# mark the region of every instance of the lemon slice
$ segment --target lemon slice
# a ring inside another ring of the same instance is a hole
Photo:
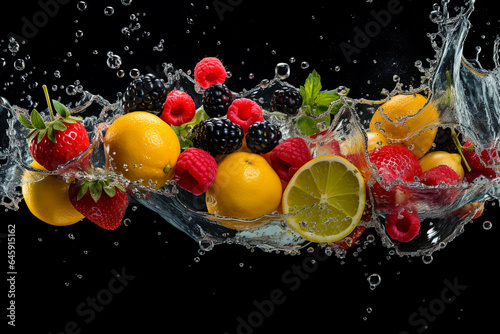
[[[337,241],[349,235],[355,228],[362,216],[365,204],[365,182],[359,170],[347,160],[341,157],[333,155],[328,155],[316,158],[303,165],[293,176],[283,194],[282,204],[284,214],[292,214],[287,219],[288,225],[296,232],[309,241],[320,243],[329,243]]]

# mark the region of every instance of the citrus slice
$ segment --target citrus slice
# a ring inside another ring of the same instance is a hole
[[[333,155],[329,155],[316,158],[303,165],[293,176],[283,194],[282,204],[284,214],[291,214],[287,219],[288,226],[307,240],[319,243],[329,243],[337,241],[349,235],[355,228],[362,216],[365,204],[365,183],[361,173],[357,168],[344,158]]]

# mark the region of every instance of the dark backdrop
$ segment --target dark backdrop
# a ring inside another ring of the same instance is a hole
[[[178,332],[201,333],[264,333],[339,332],[362,333],[371,330],[386,333],[465,333],[467,328],[483,332],[496,324],[498,289],[497,277],[498,247],[497,206],[489,205],[484,216],[465,227],[465,232],[443,250],[436,253],[431,264],[424,264],[420,258],[399,258],[377,240],[359,252],[350,251],[345,259],[319,257],[306,251],[298,257],[252,251],[237,245],[223,245],[201,255],[198,244],[155,214],[140,206],[128,210],[129,225],[112,232],[105,231],[86,221],[66,228],[49,226],[35,219],[23,204],[18,212],[2,212],[1,248],[3,272],[7,272],[6,224],[16,223],[16,328],[7,327],[7,333],[163,333]],[[16,1],[2,6],[0,57],[0,94],[15,104],[30,107],[30,99],[45,106],[41,85],[58,86],[52,96],[68,102],[75,98],[66,95],[65,88],[79,80],[83,88],[112,100],[130,82],[129,71],[135,67],[143,73],[160,70],[163,61],[188,71],[204,56],[219,56],[233,75],[227,82],[234,91],[252,87],[264,79],[272,79],[277,62],[288,62],[291,67],[290,83],[299,86],[311,70],[316,69],[322,76],[324,87],[332,89],[340,85],[350,87],[350,96],[378,98],[382,88],[393,89],[393,75],[399,75],[405,84],[419,86],[420,74],[414,67],[414,61],[435,57],[427,35],[437,29],[429,19],[433,1],[272,1],[231,0],[201,1],[133,1],[129,7],[118,1],[87,1],[87,9],[80,11],[76,0]],[[476,3],[466,55],[474,59],[476,45],[482,45],[481,59],[485,67],[492,65],[491,50],[499,20],[484,0]],[[105,62],[110,51],[121,56],[125,76],[121,78]],[[8,49],[8,34],[26,42],[14,56]],[[368,27],[375,30],[368,42],[355,39],[357,32]],[[381,284],[372,291],[366,277],[375,273],[381,276]],[[7,313],[7,285],[2,285],[2,312]],[[23,59],[26,67],[18,72],[13,65],[17,59]],[[481,225],[486,220],[493,221],[493,228],[487,232]],[[114,15],[103,14],[106,6],[114,7]],[[153,51],[163,38],[163,51]],[[128,38],[121,28],[133,30]],[[8,320],[2,313],[2,325]]]

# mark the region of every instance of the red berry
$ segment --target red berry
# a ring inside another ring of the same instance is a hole
[[[176,166],[174,179],[177,183],[178,186],[196,195],[202,195],[213,184],[217,169],[217,164],[215,159],[207,152],[198,148],[191,147],[186,149],[180,154]]]
[[[307,162],[311,160],[312,158],[310,151],[305,140],[299,137],[293,137],[295,138],[290,138],[279,144],[271,151],[270,158],[271,165],[281,179],[285,181],[289,181],[298,169]]]
[[[88,135],[84,126],[79,121],[67,122],[62,121],[66,129],[62,131],[54,129],[55,142],[49,139],[47,132],[39,143],[36,135],[29,143],[29,149],[33,159],[49,171],[53,171],[80,155],[83,151],[87,149],[90,143]],[[88,155],[78,165],[83,169],[88,168]]]
[[[395,206],[400,204],[409,199],[411,192],[409,188],[403,185],[392,186],[392,181],[398,179],[404,182],[415,182],[415,177],[420,177],[422,170],[419,162],[416,156],[407,148],[401,145],[386,145],[374,150],[369,153],[369,159],[377,167],[378,171],[384,182],[384,187],[380,184],[376,182],[371,189],[377,208],[381,212],[391,212]],[[385,187],[391,187],[387,189]]]
[[[218,58],[212,57],[206,57],[196,64],[194,71],[194,76],[195,80],[201,87],[206,89],[211,85],[224,83],[227,76],[226,71],[222,63]]]
[[[472,143],[466,142],[463,146],[462,152],[465,158],[471,169],[471,172],[477,172],[482,175],[490,179],[495,178],[497,175],[498,169],[491,168],[490,166],[499,164],[499,160],[497,150],[494,148],[483,149],[479,154],[475,151]],[[468,171],[467,170],[464,164],[464,170]]]
[[[230,120],[234,123],[239,125],[242,127],[245,134],[248,132],[248,128],[253,124],[257,122],[263,122],[264,120],[261,107],[254,101],[246,98],[241,98],[233,101],[230,107],[228,108],[227,117]]]
[[[430,186],[437,186],[444,182],[451,185],[457,185],[461,180],[461,178],[453,169],[446,165],[438,165],[422,173],[420,177],[421,183]]]
[[[329,132],[328,137],[324,137],[329,130],[325,130],[321,132],[308,137],[314,140],[309,143],[309,147],[311,151],[315,150],[317,156],[328,155],[335,155],[342,156],[339,142],[333,138],[335,133]]]
[[[88,181],[72,183],[69,189],[69,194],[70,200],[76,210],[88,219],[104,229],[111,230],[118,228],[125,214],[128,204],[128,195],[121,187],[115,186],[110,187],[108,181]]]
[[[182,91],[178,90],[173,90],[167,94],[167,96],[161,116],[162,119],[169,124],[176,126],[179,126],[192,120],[194,116],[196,111],[196,107],[194,102],[190,95]]]
[[[386,230],[388,234],[392,239],[402,242],[408,242],[412,240],[419,234],[420,228],[420,220],[417,213],[408,211],[404,209],[400,212],[393,212],[387,215],[385,220],[385,224]]]

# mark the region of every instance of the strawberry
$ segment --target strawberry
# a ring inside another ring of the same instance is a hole
[[[390,144],[392,145],[386,145],[369,152],[369,160],[376,166],[381,177],[383,186],[378,181],[373,185],[372,192],[379,211],[384,212],[392,212],[396,206],[408,200],[412,191],[407,187],[399,184],[393,186],[392,181],[399,180],[405,182],[415,182],[415,177],[419,177],[422,173],[422,169],[418,160],[414,153],[404,146]]]
[[[72,183],[69,189],[69,198],[75,209],[88,219],[104,229],[111,230],[118,228],[125,214],[128,204],[128,196],[123,186],[111,184],[112,179],[103,180],[89,181],[83,180]]]
[[[462,147],[462,153],[470,168],[470,172],[475,172],[480,175],[484,175],[486,178],[491,179],[496,177],[499,169],[492,168],[492,165],[496,165],[500,163],[498,156],[497,150],[494,148],[490,148],[484,149],[477,153],[474,146],[471,142],[466,142]],[[466,179],[470,180],[470,177]],[[467,170],[465,165],[465,170]]]
[[[453,169],[446,165],[438,165],[422,173],[420,177],[421,183],[430,186],[437,186],[444,182],[450,185],[454,185],[458,184],[461,180],[460,176],[456,173]]]
[[[36,161],[46,169],[50,171],[55,170],[69,161],[77,157],[88,148],[90,143],[88,135],[84,126],[80,123],[81,117],[76,117],[71,115],[65,106],[57,101],[52,100],[55,109],[60,117],[55,119],[46,86],[43,86],[45,92],[51,118],[51,122],[45,122],[35,108],[32,112],[29,120],[25,115],[18,113],[19,121],[26,127],[32,130],[27,137],[29,140],[29,150],[34,160]],[[78,168],[87,169],[88,165],[88,156],[78,164]]]

